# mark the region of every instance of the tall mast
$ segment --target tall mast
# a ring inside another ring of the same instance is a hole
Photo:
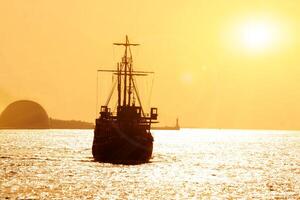
[[[130,101],[132,92],[131,88],[132,86],[132,57],[131,53],[130,46],[136,46],[140,44],[137,44],[129,43],[129,40],[127,34],[125,43],[114,43],[114,45],[120,45],[125,46],[125,50],[123,58],[121,63],[118,68],[118,103],[120,107],[121,101],[121,75],[124,75],[124,79],[123,98],[123,106],[126,106],[127,104],[127,89],[128,87],[128,105],[130,105]],[[127,79],[129,79],[129,86],[127,87]],[[129,51],[130,57],[128,61],[128,49]],[[124,74],[122,73],[122,69],[124,66]]]
[[[128,65],[127,58],[127,52],[128,42],[129,44],[128,40],[128,36],[126,34],[126,38],[125,51],[124,58],[123,56],[125,66],[123,67],[125,67],[124,71],[125,69],[124,80],[124,87],[123,102],[123,106],[126,106],[126,97],[127,81],[127,63]]]
[[[130,55],[129,60],[130,58],[129,63],[129,80],[128,95],[128,105],[130,106],[131,101],[132,87],[132,80],[133,82],[132,75],[132,70],[133,72],[132,65],[132,56],[130,47],[129,46],[129,51]]]
[[[121,65],[119,62],[117,65],[117,73],[118,85],[118,89],[117,87],[118,91],[118,107],[121,106]]]

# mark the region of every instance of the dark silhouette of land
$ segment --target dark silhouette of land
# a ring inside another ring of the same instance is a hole
[[[53,129],[92,129],[94,128],[94,124],[92,123],[82,121],[74,120],[63,120],[49,118],[50,124],[50,128]]]
[[[45,129],[50,128],[49,119],[48,115],[44,108],[39,104],[35,102],[27,100],[22,100],[14,102],[7,106],[0,116],[0,128],[5,129]]]
[[[156,126],[150,128],[153,130],[180,130],[179,120],[177,117],[175,126]]]
[[[27,100],[22,100],[11,103],[7,106],[0,116],[0,129],[93,129],[95,124],[86,122],[74,120],[61,120],[57,119],[49,118],[47,113],[45,109],[39,104],[33,101]]]

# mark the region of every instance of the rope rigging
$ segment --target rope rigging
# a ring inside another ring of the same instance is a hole
[[[112,87],[104,105],[108,106],[114,94],[114,89],[115,91],[117,84],[118,96],[118,101],[116,107],[121,106],[135,106],[136,100],[137,99],[139,107],[141,108],[141,113],[143,117],[146,117],[140,96],[139,89],[138,91],[136,76],[147,76],[148,74],[154,74],[153,72],[141,71],[133,71],[133,65],[132,52],[130,46],[136,46],[140,44],[129,43],[128,37],[126,36],[126,43],[114,43],[114,45],[120,45],[125,46],[125,51],[124,55],[121,60],[118,64],[117,70],[98,70],[98,72],[112,72]],[[147,79],[146,85],[147,87],[144,92],[148,93],[148,102],[149,108],[150,106],[151,100],[154,81],[154,75],[152,75],[151,87],[148,86],[149,82]],[[100,93],[98,85],[99,83],[99,76],[97,72],[97,84],[96,91],[97,89],[96,102],[96,113],[97,115],[98,103]],[[117,77],[117,79],[114,79],[115,74]],[[114,54],[114,48],[113,51]]]

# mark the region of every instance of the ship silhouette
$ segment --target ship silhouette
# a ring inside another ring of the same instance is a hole
[[[148,162],[152,155],[153,147],[153,137],[150,131],[151,124],[157,122],[157,108],[150,108],[150,114],[146,114],[143,109],[141,101],[136,85],[135,76],[147,76],[148,74],[154,72],[140,71],[133,71],[133,61],[130,47],[140,45],[138,44],[130,43],[127,34],[125,43],[114,43],[114,45],[123,46],[125,47],[125,51],[121,61],[117,65],[117,70],[98,70],[98,72],[109,72],[116,76],[117,94],[117,111],[113,112],[108,106],[110,100],[113,92],[111,92],[105,105],[101,106],[100,115],[96,120],[92,150],[93,157],[96,161],[123,164],[136,164]]]

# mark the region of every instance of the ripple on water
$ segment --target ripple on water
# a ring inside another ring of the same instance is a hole
[[[68,130],[18,131],[10,131],[0,132],[0,140],[3,141],[0,147],[0,196],[4,198],[59,198],[64,197],[68,198],[129,199],[220,199],[233,198],[266,199],[273,198],[300,199],[300,138],[298,133],[280,132],[231,131],[184,129],[179,132],[170,132],[166,131],[154,132],[155,141],[153,157],[150,163],[132,166],[124,165],[116,165],[94,162],[91,153],[93,131]]]

